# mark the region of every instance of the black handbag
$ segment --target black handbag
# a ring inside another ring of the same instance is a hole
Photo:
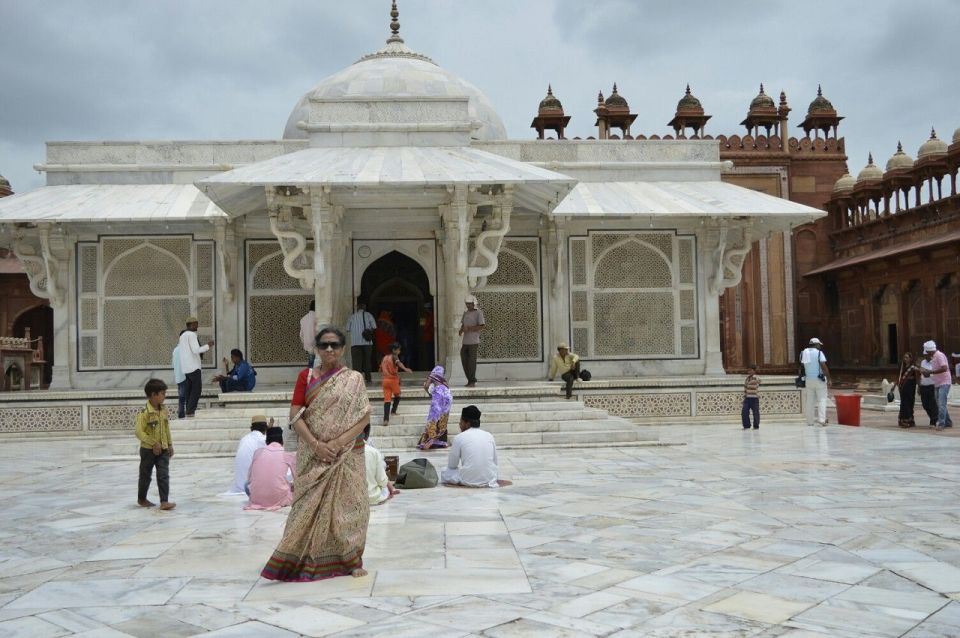
[[[886,396],[887,403],[891,403],[895,400],[895,396],[893,391],[889,391]]]
[[[364,340],[369,341],[373,341],[375,334],[375,329],[369,328],[362,331],[362,336]]]
[[[590,381],[592,377],[592,375],[589,370],[584,369],[580,371],[579,375],[579,379],[583,381]]]
[[[805,388],[805,376],[801,375],[798,375],[795,379],[794,383],[796,388]]]

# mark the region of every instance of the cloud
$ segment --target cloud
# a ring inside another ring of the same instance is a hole
[[[792,107],[791,128],[794,135],[819,82],[845,119],[841,126],[854,173],[865,163],[868,149],[884,162],[900,139],[913,155],[933,124],[946,140],[960,123],[955,106],[960,96],[950,49],[960,16],[960,3],[943,0],[851,2],[812,0],[803,3],[690,0],[683,3],[647,0],[486,0],[480,4],[450,0],[400,0],[401,33],[408,45],[480,87],[497,107],[512,138],[532,139],[529,124],[550,82],[572,120],[568,135],[592,136],[597,90],[608,94],[614,80],[639,116],[633,132],[664,134],[687,81],[712,117],[708,133],[735,133],[761,81],[773,97],[785,89]],[[0,170],[19,192],[42,184],[31,165],[43,161],[44,141],[70,139],[242,139],[279,137],[292,106],[312,85],[382,45],[389,32],[388,3],[296,0],[132,3],[120,0],[50,0],[6,3],[0,27],[0,119]]]

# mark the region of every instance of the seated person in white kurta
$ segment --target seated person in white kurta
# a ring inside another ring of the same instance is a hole
[[[498,487],[497,477],[498,471],[495,439],[490,433],[480,429],[480,410],[475,406],[471,405],[463,408],[460,423],[461,434],[456,436],[450,448],[447,467],[441,470],[441,481],[446,484],[474,487]]]
[[[369,442],[370,426],[366,425],[363,435],[365,440],[365,461],[366,479],[368,490],[368,497],[370,505],[378,505],[398,494],[399,490],[394,487],[394,483],[387,478],[385,467],[385,460],[383,454]]]
[[[234,478],[233,482],[227,494],[247,494],[246,487],[254,454],[258,449],[266,447],[266,432],[268,428],[268,421],[266,416],[258,415],[251,418],[251,431],[242,438],[239,442],[234,462]],[[270,425],[272,426],[272,419]]]

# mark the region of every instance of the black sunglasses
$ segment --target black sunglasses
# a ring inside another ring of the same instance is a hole
[[[338,350],[342,348],[343,344],[339,342],[323,341],[317,345],[317,350]]]

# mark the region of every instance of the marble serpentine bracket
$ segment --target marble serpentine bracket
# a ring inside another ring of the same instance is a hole
[[[510,230],[510,221],[513,205],[513,186],[505,186],[502,192],[495,196],[492,224],[494,228],[483,231],[476,237],[471,265],[467,272],[469,287],[473,290],[479,290],[486,286],[487,278],[498,269],[498,259],[504,238]],[[488,240],[492,240],[492,247],[487,245]],[[483,259],[484,265],[477,265]]]
[[[37,248],[28,242],[22,231],[18,228],[14,233],[13,252],[21,262],[27,275],[31,292],[38,297],[50,300],[52,304],[59,305],[65,301],[65,288],[60,285],[60,273],[64,271],[66,260],[61,259],[54,254],[54,245],[59,243],[62,248],[63,237],[51,236],[52,225],[47,223],[37,225],[37,235],[39,242],[39,255]]]
[[[220,265],[223,282],[223,290],[226,301],[231,302],[235,299],[236,281],[237,250],[236,246],[234,224],[223,219],[219,219],[214,222],[218,260]]]
[[[548,234],[548,251],[553,254],[553,271],[551,275],[551,282],[554,294],[561,294],[564,282],[564,256],[566,245],[566,230],[557,218],[551,217],[550,220]]]
[[[291,224],[289,210],[284,210],[279,201],[275,187],[265,187],[267,199],[270,230],[277,238],[284,256],[283,263],[284,271],[291,277],[298,281],[302,289],[313,290],[315,274],[313,268],[298,268],[297,264],[305,258],[306,240],[302,234],[294,230],[281,228],[281,223]]]
[[[719,229],[718,246],[714,249],[711,266],[714,272],[709,281],[709,290],[712,295],[720,295],[724,289],[737,286],[742,281],[742,268],[745,258],[752,246],[752,236],[750,228],[744,226],[739,242],[735,242],[730,236],[730,229],[724,226]]]

